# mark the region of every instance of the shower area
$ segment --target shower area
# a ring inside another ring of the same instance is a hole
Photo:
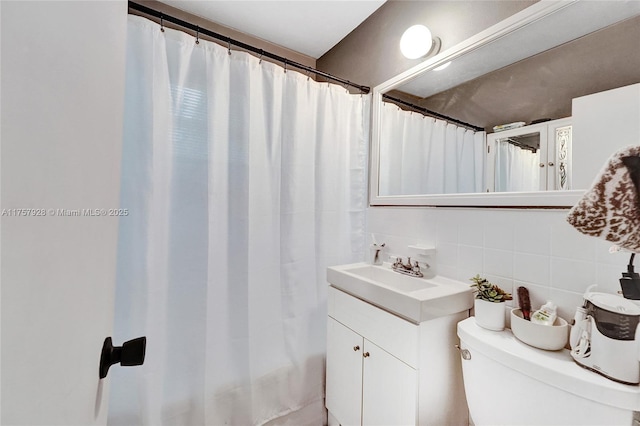
[[[324,420],[324,363],[326,340],[326,266],[363,260],[366,194],[368,95],[350,93],[342,85],[316,82],[307,75],[251,55],[161,25],[139,16],[128,16],[124,129],[120,205],[129,211],[119,222],[114,341],[123,341],[137,335],[147,336],[147,357],[143,368],[112,370],[108,423],[112,425],[322,424]]]

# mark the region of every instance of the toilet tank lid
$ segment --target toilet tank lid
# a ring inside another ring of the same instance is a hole
[[[613,313],[634,316],[640,316],[640,307],[634,302],[619,295],[615,295],[606,293],[594,292],[588,292],[584,294],[584,299],[592,302],[595,306]]]
[[[472,357],[476,351],[492,359],[497,362],[534,379],[578,396],[600,403],[628,410],[640,411],[640,387],[618,383],[578,366],[572,359],[568,350],[548,351],[531,347],[518,340],[508,329],[500,332],[492,331],[479,327],[475,322],[475,318],[471,317],[458,323],[457,332],[461,342],[461,347],[470,351]]]

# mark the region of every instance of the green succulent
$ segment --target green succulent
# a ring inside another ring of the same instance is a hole
[[[503,302],[507,300],[512,300],[512,295],[506,292],[497,286],[482,278],[478,274],[474,277],[469,279],[474,283],[470,285],[475,288],[476,294],[475,298],[491,302],[497,302],[495,303]]]

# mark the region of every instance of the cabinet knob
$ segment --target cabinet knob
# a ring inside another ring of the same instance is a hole
[[[553,167],[554,165],[554,163],[552,162],[548,162],[548,166]]]
[[[363,354],[363,358],[364,356],[365,358],[370,356],[369,352],[364,352]]]
[[[361,348],[357,345],[352,348],[354,349],[352,350],[357,351]]]
[[[539,163],[539,167],[543,168],[544,166],[545,168],[545,164],[543,163]]]

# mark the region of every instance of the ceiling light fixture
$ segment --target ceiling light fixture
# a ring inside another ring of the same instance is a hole
[[[406,30],[403,34],[400,41],[400,50],[405,57],[409,59],[416,59],[431,55],[437,54],[440,50],[441,42],[438,37],[432,37],[431,31],[425,25],[413,25]]]

